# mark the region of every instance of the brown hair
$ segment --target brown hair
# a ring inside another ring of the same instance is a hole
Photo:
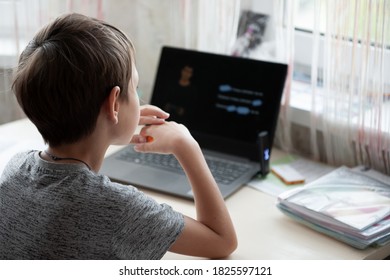
[[[127,100],[128,84],[131,78],[131,67],[133,56],[133,46],[125,34],[114,27],[102,21],[78,14],[68,14],[58,18],[39,31],[21,54],[12,87],[19,103],[28,117],[36,126],[45,141],[52,146],[56,146],[66,143],[72,143],[88,135],[94,130],[99,112],[104,101],[114,86],[119,86],[121,90],[121,97]]]

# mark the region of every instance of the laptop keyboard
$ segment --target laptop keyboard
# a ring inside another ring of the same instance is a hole
[[[172,155],[157,154],[147,153],[137,153],[129,149],[118,155],[118,159],[125,161],[147,166],[156,167],[167,170],[173,172],[184,174],[183,170],[176,158]],[[220,158],[209,156],[205,156],[208,165],[217,183],[229,184],[238,178],[243,174],[250,169],[250,165],[244,164],[238,164],[237,162],[226,160]]]

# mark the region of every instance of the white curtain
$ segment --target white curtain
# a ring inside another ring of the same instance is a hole
[[[322,79],[324,89],[320,92],[313,90],[312,95],[312,115],[311,130],[313,155],[319,158],[320,150],[324,148],[326,159],[329,163],[336,165],[352,165],[362,164],[390,174],[390,104],[389,100],[390,86],[389,74],[390,70],[390,1],[375,0],[333,1],[323,1],[322,5],[316,5],[316,14],[325,14],[326,28],[324,42],[324,57],[313,56],[312,69],[312,80],[313,88],[317,88],[317,77],[321,76],[318,65],[323,63]],[[318,47],[319,33],[317,29],[313,34],[314,45]],[[322,130],[323,139],[317,139],[317,130]],[[325,9],[325,13],[321,13],[321,9]]]
[[[303,142],[310,147],[310,156],[314,159],[324,161],[335,166],[344,165],[350,166],[363,165],[376,169],[390,175],[390,82],[389,78],[390,68],[390,0],[316,0],[314,4],[313,14],[315,19],[312,33],[308,34],[310,38],[311,52],[311,84],[308,88],[307,104],[310,109],[310,123],[306,139],[299,138],[300,134],[293,128],[293,119],[289,117],[294,92],[287,87],[279,122],[278,137],[280,147],[286,150],[297,152],[295,143]],[[280,27],[292,32],[288,24]],[[320,22],[324,22],[324,29],[320,29]],[[294,13],[294,9],[289,9],[287,14]],[[294,49],[290,48],[291,55],[294,56]],[[294,82],[290,76],[289,84]]]

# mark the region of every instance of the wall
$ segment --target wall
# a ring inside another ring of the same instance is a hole
[[[167,45],[220,53],[229,53],[234,42],[239,13],[239,1],[202,0],[194,1],[168,0],[170,1],[151,0],[115,1],[116,5],[112,5],[113,1],[105,1],[104,2],[104,19],[118,27],[130,36],[136,48],[136,62],[140,77],[139,89],[143,92],[141,97],[144,102],[149,102],[152,91],[161,48],[163,45]]]
[[[139,83],[139,90],[141,94],[141,100],[145,103],[149,102],[152,90],[161,48],[164,44],[170,44],[171,25],[170,16],[171,1],[150,0],[146,1],[138,0],[130,1],[116,1],[114,6],[111,1],[106,1],[104,8],[104,17],[106,21],[121,29],[131,38],[136,50],[136,63],[140,78]]]

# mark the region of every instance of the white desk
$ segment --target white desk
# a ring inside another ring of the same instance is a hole
[[[244,187],[225,201],[235,224],[238,237],[238,248],[228,259],[265,259],[272,260],[281,259],[288,260],[297,259],[301,260],[312,259],[322,260],[329,259],[335,260],[348,259],[382,259],[390,255],[390,244],[384,247],[359,250],[303,226],[282,214],[275,206],[276,198],[249,187]],[[41,138],[37,131],[30,121],[25,119],[0,126],[0,143],[20,142],[36,144]],[[192,202],[187,200],[151,191],[144,190],[158,201],[167,203],[177,210],[194,218],[195,210]],[[189,257],[171,253],[167,253],[163,259],[194,259]],[[2,150],[0,145],[0,165],[9,155],[8,151],[16,148],[6,148]],[[282,157],[283,153],[277,150],[273,150],[272,160]],[[113,147],[107,153],[113,152],[117,148]]]

